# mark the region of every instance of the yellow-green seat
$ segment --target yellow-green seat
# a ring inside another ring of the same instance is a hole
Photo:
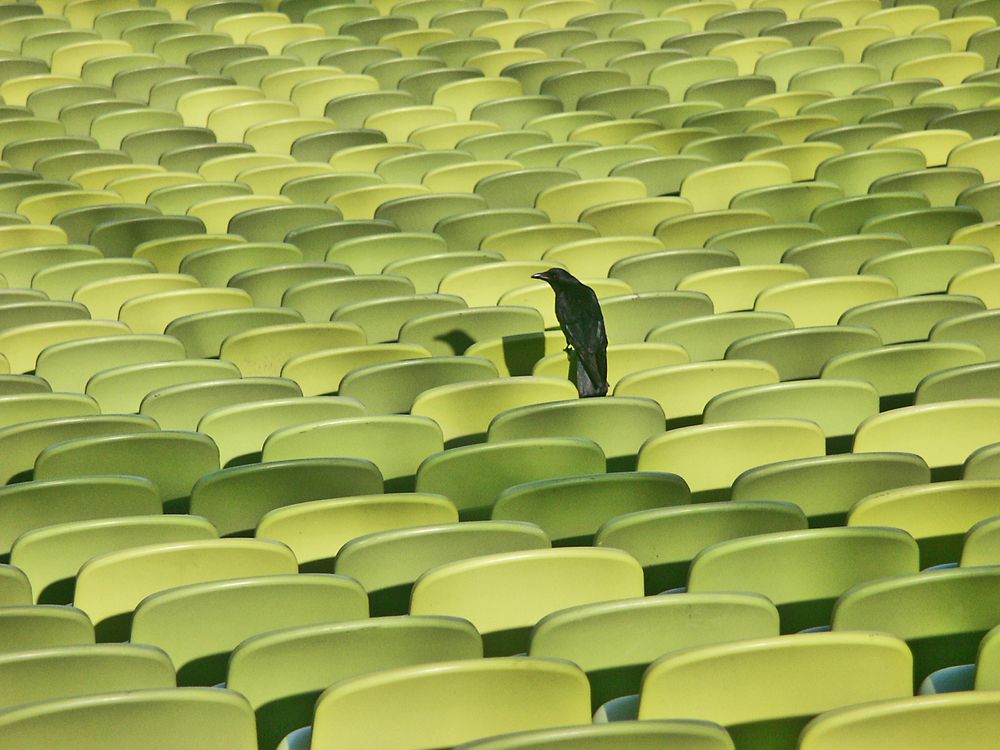
[[[0,612],[0,629],[4,637],[4,657],[8,652],[29,651],[55,651],[56,647],[90,645],[94,644],[95,640],[93,627],[86,615],[74,608],[49,605],[28,605],[24,606],[5,606]],[[5,684],[11,692],[3,697],[15,703],[32,702],[34,698],[31,688],[26,684],[23,692],[18,679],[6,679]],[[6,668],[13,674],[18,670],[16,666]],[[40,698],[58,697],[45,695],[44,690]]]
[[[239,379],[227,379],[184,383],[162,387],[150,392],[144,397],[140,406],[140,414],[154,418],[164,429],[194,430],[202,417],[210,410],[231,404],[301,396],[301,391],[296,383],[286,378],[250,377]]]
[[[677,473],[687,481],[696,503],[729,497],[732,483],[744,470],[775,461],[821,455],[825,454],[825,437],[817,424],[805,420],[776,418],[729,422],[680,428],[652,438],[645,443],[639,453],[637,467],[640,471],[668,471]]]
[[[930,469],[919,456],[903,453],[885,452],[834,455],[784,461],[763,465],[744,472],[734,481],[732,495],[734,501],[762,501],[777,497],[796,503],[807,516],[812,527],[841,526],[846,521],[847,513],[856,502],[870,495],[897,488],[930,483]]]
[[[769,332],[746,336],[731,343],[726,350],[725,359],[747,359],[762,360],[772,365],[779,373],[782,380],[792,380],[817,377],[826,361],[837,354],[873,349],[883,345],[877,331],[860,326],[833,326],[819,326]]]
[[[679,344],[686,349],[693,362],[716,360],[722,359],[729,345],[740,338],[756,334],[790,329],[794,326],[785,314],[747,311],[696,317],[665,324],[652,329],[647,335],[647,341]]]
[[[104,413],[138,413],[143,398],[150,392],[164,386],[208,380],[235,379],[241,376],[238,368],[230,362],[219,360],[182,359],[162,362],[145,363],[116,367],[98,372],[87,382],[86,393],[98,401]]]

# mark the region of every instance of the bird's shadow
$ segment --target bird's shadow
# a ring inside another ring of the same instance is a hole
[[[434,338],[435,341],[440,341],[448,345],[452,350],[455,355],[462,355],[475,341],[466,331],[459,329],[455,329],[446,333],[439,335]]]

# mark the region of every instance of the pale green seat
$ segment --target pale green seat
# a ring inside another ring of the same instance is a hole
[[[765,595],[779,608],[782,633],[792,633],[829,624],[832,607],[842,593],[855,584],[878,578],[918,572],[918,550],[916,542],[906,533],[897,529],[834,528],[772,533],[720,542],[702,550],[691,563],[687,589],[692,592],[749,591]]]
[[[982,363],[985,355],[979,348],[971,344],[953,343],[920,343],[897,344],[863,352],[848,353],[832,357],[821,370],[821,378],[853,379],[868,381],[877,390],[883,410],[912,404],[917,386],[924,377],[946,369]]]
[[[848,744],[856,750],[931,750],[939,744],[938,737],[948,737],[946,741],[970,750],[988,750],[997,726],[997,707],[1000,700],[995,692],[984,691],[913,697],[882,701],[830,711],[815,720],[803,731],[799,746],[800,750],[835,750]]]
[[[776,461],[825,455],[825,437],[816,423],[798,419],[757,419],[680,428],[652,438],[645,443],[639,453],[637,468],[641,471],[665,471],[677,473],[687,481],[695,503],[728,498],[733,481],[745,470]]]
[[[886,345],[913,341],[924,341],[929,339],[934,328],[944,321],[954,318],[953,322],[942,324],[943,329],[956,324],[968,317],[986,311],[982,301],[973,296],[945,294],[928,294],[860,305],[843,312],[839,325],[865,326],[876,330]],[[964,341],[962,337],[951,338],[946,333],[939,341]],[[974,338],[968,343],[979,344]]]
[[[530,375],[538,361],[549,355],[563,351],[566,345],[565,338],[561,331],[546,331],[534,333],[518,334],[482,340],[471,345],[466,351],[466,355],[482,357],[491,361],[495,365],[500,376],[513,376]]]
[[[184,348],[178,340],[167,336],[150,334],[146,335],[128,335],[70,341],[52,345],[42,350],[36,363],[35,373],[44,378],[58,391],[82,392],[91,376],[102,370],[114,367],[148,362],[178,360],[185,357]]]
[[[143,399],[139,410],[140,414],[153,418],[165,429],[194,430],[202,417],[211,410],[232,404],[302,396],[298,384],[287,378],[249,377],[247,378],[195,382],[161,387],[148,393]]]
[[[608,273],[609,277],[624,280],[635,292],[664,291],[672,291],[682,278],[697,272],[736,266],[739,262],[734,253],[728,250],[702,249],[700,250],[673,250],[630,257],[617,261],[612,265]]]
[[[471,625],[458,619],[430,617],[382,617],[376,619],[358,618],[350,622],[332,621],[281,629],[252,636],[237,646],[228,665],[227,686],[245,696],[255,710],[260,747],[274,748],[285,735],[311,723],[315,702],[329,686],[341,680],[397,667],[461,659],[479,659],[482,654],[481,638]]]
[[[808,380],[744,387],[714,396],[705,406],[703,418],[704,424],[776,417],[805,419],[815,422],[825,434],[827,453],[842,453],[850,450],[854,432],[862,421],[879,413],[879,394],[874,386],[866,382],[842,378],[838,380]]]
[[[697,317],[664,324],[653,329],[647,334],[647,342],[675,343],[684,347],[693,362],[698,362],[722,359],[729,345],[738,339],[757,334],[790,329],[794,326],[790,319],[782,313],[769,313],[753,311],[747,311]]]
[[[451,294],[433,294],[417,294],[357,302],[337,308],[331,317],[332,322],[344,322],[356,324],[365,332],[367,340],[372,343],[393,342],[400,338],[400,328],[411,320],[424,316],[468,309],[466,303],[461,297]]]
[[[367,589],[372,616],[401,615],[408,611],[412,584],[426,571],[443,563],[494,553],[547,548],[551,544],[543,531],[533,524],[515,521],[468,521],[374,532],[353,538],[342,547],[337,556],[335,571],[358,581]]]
[[[224,681],[230,652],[245,639],[274,630],[310,625],[367,618],[367,598],[360,585],[349,579],[335,576],[294,574],[290,575],[272,575],[184,585],[154,594],[144,600],[136,610],[129,642],[154,646],[166,653],[177,670],[177,684],[182,685],[212,685]],[[205,622],[213,622],[212,629],[205,628]]]
[[[260,458],[263,445],[271,433],[280,429],[325,420],[364,416],[366,411],[361,404],[351,399],[325,396],[296,396],[223,406],[209,411],[199,420],[197,429],[213,440],[218,448],[221,467],[252,463]]]
[[[0,564],[0,606],[14,606],[29,605],[33,604],[31,585],[26,575],[18,568],[4,564]]]
[[[219,356],[222,344],[229,336],[260,327],[299,324],[303,322],[302,316],[294,310],[280,307],[246,307],[237,309],[227,309],[204,311],[182,316],[166,325],[164,333],[178,338],[183,344],[188,357],[193,358],[213,358]]]
[[[980,447],[1000,441],[996,418],[1000,403],[997,399],[971,399],[962,401],[934,403],[896,409],[871,418],[862,424],[855,435],[854,452],[902,451],[919,455],[930,467],[935,480],[957,478],[961,466],[970,454]]]
[[[911,454],[886,452],[836,455],[782,461],[750,469],[739,476],[733,483],[733,501],[763,501],[777,498],[794,503],[802,509],[813,527],[839,526],[845,523],[848,512],[855,503],[869,495],[898,488],[930,483],[930,470],[921,458]]]
[[[191,512],[206,517],[224,535],[249,535],[266,513],[286,505],[328,498],[380,492],[382,488],[381,476],[375,466],[365,461],[334,458],[311,458],[232,467],[203,476],[192,489]]]
[[[714,312],[711,300],[706,295],[696,292],[650,292],[639,294],[606,298],[602,304],[609,343],[619,344],[640,342],[645,340],[650,331],[665,324],[709,315]]]
[[[72,601],[76,576],[81,565],[94,556],[108,552],[151,544],[161,544],[215,539],[218,535],[213,526],[203,518],[183,515],[132,515],[130,510],[121,516],[55,523],[47,526],[30,530],[19,536],[10,557],[21,567],[32,582],[36,600],[41,604],[68,604]]]
[[[528,653],[532,656],[569,660],[584,669],[591,684],[592,705],[596,708],[610,699],[638,693],[643,673],[650,663],[671,652],[716,643],[777,636],[779,631],[779,616],[774,606],[762,596],[744,593],[686,593],[580,605],[550,614],[539,622],[532,634]]]
[[[687,504],[691,496],[685,484],[676,474],[627,472],[542,480],[516,485],[500,492],[491,514],[494,520],[521,521],[537,524],[557,546],[590,544],[597,530],[610,519],[629,513]]]
[[[293,245],[280,242],[244,242],[226,246],[208,248],[195,251],[185,256],[180,263],[178,271],[196,277],[203,286],[225,286],[236,273],[266,266],[295,263],[301,263],[303,259],[302,252]]]
[[[91,377],[87,384],[86,393],[94,398],[105,413],[138,413],[143,398],[150,392],[162,387],[190,382],[215,381],[227,378],[236,380],[241,376],[238,368],[230,362],[221,360],[183,359],[172,361],[126,365],[100,371]]]
[[[159,649],[128,644],[94,644],[92,639],[89,644],[60,644],[0,655],[0,667],[4,688],[0,694],[0,707],[7,710],[25,705],[65,698],[120,691],[134,691],[175,687],[175,673],[169,658]]]
[[[13,480],[22,481],[30,478],[36,458],[45,448],[56,443],[76,438],[158,431],[157,422],[147,417],[136,415],[96,415],[89,416],[43,419],[11,426],[0,429],[0,478],[9,483]]]
[[[177,431],[155,431],[144,433],[87,437],[66,440],[43,450],[35,461],[35,480],[56,480],[98,475],[125,475],[145,478],[153,483],[166,510],[170,512],[184,511],[193,484],[203,475],[219,469],[219,450],[208,436],[200,433]]]
[[[963,341],[977,345],[984,351],[990,361],[997,359],[1000,351],[1000,339],[997,335],[995,322],[1000,313],[994,310],[981,310],[971,311],[965,314],[958,314],[950,319],[940,319],[931,329],[929,338],[933,341]]]
[[[996,383],[1000,375],[1000,365],[996,362],[988,362],[944,369],[927,375],[918,383],[914,398],[916,405],[944,401],[963,400],[973,398],[990,398],[997,392]]]
[[[290,546],[297,558],[301,570],[315,572],[329,572],[333,570],[337,555],[344,544],[357,537],[386,530],[446,523],[457,523],[458,515],[455,506],[444,496],[428,493],[395,493],[375,495],[359,495],[298,503],[268,512],[259,522],[256,532],[258,538],[281,541]]]
[[[35,747],[73,747],[79,750],[96,750],[107,747],[109,727],[114,727],[116,745],[130,750],[148,747],[151,734],[160,738],[159,747],[163,750],[179,750],[203,743],[238,750],[252,750],[256,745],[253,711],[244,698],[235,692],[206,688],[166,688],[107,693],[36,703],[6,712],[0,717],[0,729],[12,749],[23,750]]]
[[[768,265],[741,265],[728,268],[712,269],[691,274],[679,280],[677,286],[678,290],[702,292],[710,298],[716,311],[721,314],[754,309],[757,297],[772,288],[808,279],[808,275],[802,268],[785,263]],[[778,311],[788,315],[787,309]]]
[[[835,325],[845,310],[862,304],[892,299],[899,296],[895,284],[886,277],[869,275],[830,277],[790,282],[761,291],[754,303],[754,310],[781,312],[787,314],[798,327]]]
[[[808,219],[822,228],[831,236],[836,236],[856,233],[870,218],[920,209],[929,207],[929,201],[926,196],[914,192],[884,193],[853,195],[848,193],[846,197],[832,199],[816,206]]]
[[[355,274],[378,274],[387,264],[401,259],[441,253],[449,250],[444,238],[429,232],[399,232],[386,235],[365,236],[342,240],[332,246],[326,255],[326,261],[341,263],[351,267]]]
[[[459,356],[455,357],[435,357],[372,365],[354,370],[342,380],[339,391],[341,396],[357,399],[362,403],[369,414],[378,415],[409,412],[419,394],[431,388],[455,383],[495,379],[498,375],[497,368],[490,360],[478,357]]]
[[[462,355],[475,343],[504,336],[541,332],[545,326],[541,314],[533,308],[506,306],[472,308],[428,315],[412,319],[403,324],[399,332],[399,342],[418,345],[436,356]]]
[[[463,520],[475,520],[487,517],[499,493],[512,486],[533,480],[604,473],[606,464],[604,455],[597,443],[577,438],[542,438],[454,448],[432,455],[421,464],[416,480],[416,491],[438,493],[447,497],[456,505]]]
[[[187,584],[243,577],[297,573],[295,557],[286,546],[273,541],[245,539],[223,539],[149,545],[110,552],[91,558],[82,566],[78,575],[73,604],[92,619],[99,642],[123,640],[128,636],[134,609],[150,594]]]
[[[405,277],[393,275],[361,275],[343,278],[319,280],[304,282],[292,286],[282,294],[282,305],[299,311],[307,322],[324,322],[329,321],[334,311],[344,305],[366,300],[400,296],[415,293],[414,284]]]
[[[25,606],[5,606],[0,609],[0,632],[3,638],[3,652],[0,656],[0,660],[9,653],[22,651],[47,650],[57,647],[94,644],[95,638],[93,626],[85,614],[71,607],[48,605],[29,605]],[[4,684],[11,694],[1,697],[16,702],[32,702],[33,696],[20,690],[16,680],[5,679]]]
[[[8,373],[0,374],[0,392],[5,396],[12,395],[46,393],[51,392],[50,385],[43,379],[34,375],[12,375]],[[0,369],[4,366],[0,364]]]
[[[726,350],[725,359],[753,359],[767,362],[775,368],[783,381],[817,377],[825,363],[833,356],[848,352],[870,350],[881,346],[879,335],[872,329],[859,326],[816,326],[751,335],[734,341]]]
[[[999,602],[997,596],[998,565],[929,571],[859,584],[841,597],[834,609],[832,626],[834,631],[880,631],[904,639],[912,652],[914,661],[913,680],[914,689],[930,673],[943,667],[972,663],[983,635],[996,625]]]
[[[439,425],[446,445],[452,446],[480,442],[486,437],[491,420],[502,412],[517,407],[573,399],[578,395],[574,386],[566,381],[537,377],[506,378],[441,386],[425,391],[417,396],[411,409],[413,415],[431,418]]]
[[[496,734],[552,726],[580,724],[589,721],[588,685],[580,668],[561,662],[523,657],[483,660],[444,661],[422,666],[402,667],[341,681],[317,700],[312,730],[291,735],[278,747],[285,748],[321,747],[334,740],[345,750],[383,746],[406,750],[449,746]],[[388,700],[400,707],[387,721],[384,708]]]
[[[414,585],[410,614],[435,614],[463,617],[473,623],[484,637],[485,655],[503,655],[521,652],[527,644],[530,629],[545,615],[567,607],[588,603],[641,596],[643,592],[642,569],[633,557],[619,550],[587,548],[565,548],[502,553],[443,564],[422,575]]]
[[[644,676],[639,700],[638,719],[643,720],[679,716],[714,721],[727,728],[737,747],[776,749],[792,749],[804,724],[815,715],[843,706],[910,695],[911,656],[904,642],[888,635],[865,633],[814,633],[790,635],[703,647],[665,656],[653,663]]]
[[[282,368],[282,376],[299,384],[304,396],[336,394],[342,380],[352,370],[371,365],[430,357],[431,353],[421,345],[390,343],[322,349],[291,357]]]
[[[1000,444],[991,444],[982,447],[973,452],[965,462],[962,475],[963,479],[993,479],[1000,478],[997,462],[1000,454]]]
[[[351,417],[307,423],[278,430],[265,441],[261,458],[265,462],[307,458],[332,457],[347,459],[362,459],[375,465],[391,491],[412,489],[415,473],[424,459],[443,449],[442,429],[434,420],[418,415],[390,415]]]
[[[960,561],[960,567],[973,567],[1000,564],[1000,533],[998,533],[998,520],[995,516],[974,525],[965,536]]]
[[[258,327],[230,334],[222,341],[219,357],[236,365],[243,376],[278,376],[285,363],[294,356],[318,350],[364,345],[367,341],[363,331],[353,324],[328,322],[304,322]]]
[[[922,569],[932,566],[959,562],[965,535],[975,524],[1000,514],[1000,483],[995,480],[966,480],[960,480],[892,489],[870,495],[857,503],[849,512],[847,522],[849,526],[884,526],[902,529],[915,538],[920,547],[920,564]]]
[[[94,416],[101,412],[93,398],[75,393],[55,393],[47,391],[35,393],[14,394],[0,398],[0,427],[9,427],[37,420],[73,417]]]
[[[10,371],[14,373],[27,373],[34,370],[38,355],[49,345],[80,339],[107,336],[125,335],[129,333],[128,327],[122,323],[108,320],[96,320],[79,319],[62,321],[38,323],[20,326],[0,332],[0,352],[8,360]]]

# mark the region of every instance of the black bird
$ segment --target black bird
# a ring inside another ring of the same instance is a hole
[[[595,292],[568,272],[559,268],[552,268],[531,277],[548,282],[555,294],[555,314],[568,343],[567,351],[572,350],[577,360],[576,377],[579,397],[605,396],[608,391],[606,350],[608,344],[603,315]]]

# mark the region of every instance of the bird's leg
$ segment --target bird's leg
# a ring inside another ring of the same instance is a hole
[[[571,355],[574,351],[573,346],[568,343],[567,343],[563,350],[566,353]]]

